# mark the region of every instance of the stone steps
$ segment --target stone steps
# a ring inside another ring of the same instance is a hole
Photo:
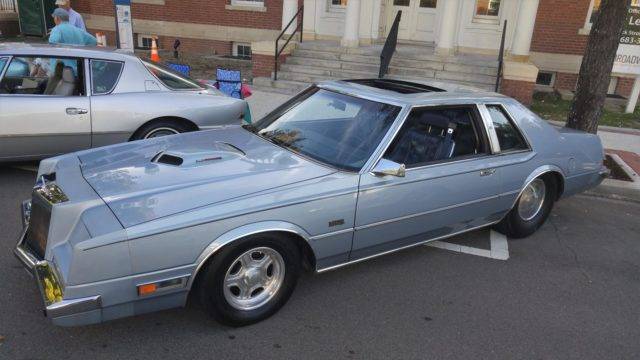
[[[379,55],[383,45],[354,48],[344,48],[333,42],[317,41],[308,41],[297,45],[297,47],[282,65],[278,73],[278,82],[268,78],[254,78],[254,84],[256,88],[290,94],[299,92],[311,83],[329,80],[356,78],[375,78],[378,74],[380,61]],[[411,81],[422,81],[469,86],[480,89],[492,91],[495,83],[497,72],[497,60],[489,56],[473,55],[442,57],[433,54],[433,46],[427,45],[416,46],[399,44],[390,65],[387,77]]]

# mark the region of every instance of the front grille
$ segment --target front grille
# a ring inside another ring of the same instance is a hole
[[[24,242],[38,259],[40,260],[44,259],[49,229],[51,213],[51,206],[37,191],[33,191],[32,198],[31,213],[29,223]]]

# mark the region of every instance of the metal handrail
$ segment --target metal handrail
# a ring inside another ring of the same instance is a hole
[[[298,30],[300,31],[300,44],[303,39],[303,26],[304,10],[304,6],[301,6],[299,9],[282,31],[275,41],[275,48],[274,71],[274,80],[277,80],[277,76],[279,61],[279,57],[282,52],[286,47],[290,41],[295,35]],[[279,50],[279,42],[289,28],[292,24],[294,20],[299,17],[300,19],[296,26],[296,27],[282,47]]]
[[[383,47],[382,51],[380,55],[380,59],[379,78],[383,78],[387,74],[389,65],[396,49],[399,27],[402,11],[398,11],[388,36]]]
[[[504,50],[506,33],[507,25],[507,20],[504,21],[504,22],[501,40],[501,43],[498,58],[498,69],[495,87],[495,92],[498,92],[500,90],[500,86],[501,78],[503,73],[504,57]]]

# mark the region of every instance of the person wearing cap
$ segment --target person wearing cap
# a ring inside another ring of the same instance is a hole
[[[56,0],[54,4],[61,8],[66,10],[69,14],[69,23],[74,26],[85,31],[86,29],[82,16],[77,12],[73,9],[72,9],[70,4],[70,0]]]
[[[52,29],[49,38],[49,43],[54,44],[85,45],[83,46],[96,46],[97,44],[96,38],[87,32],[74,26],[69,23],[69,14],[64,8],[56,8],[52,14],[56,26]]]

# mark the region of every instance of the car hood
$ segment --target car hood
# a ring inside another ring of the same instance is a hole
[[[220,129],[182,134],[116,145],[80,153],[81,170],[85,179],[112,210],[124,227],[128,227],[162,217],[303,181],[331,174],[334,170],[307,160],[269,142],[238,126],[233,126]]]

